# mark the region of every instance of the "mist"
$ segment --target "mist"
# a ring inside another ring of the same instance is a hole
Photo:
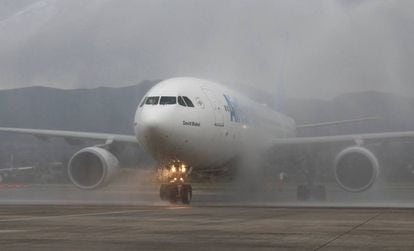
[[[39,89],[11,95],[5,91],[1,110],[2,126],[9,126],[125,133],[132,134],[132,119],[138,100],[155,82],[145,80],[158,80],[179,76],[188,76],[209,79],[240,89],[255,91],[257,102],[271,104],[281,86],[291,100],[287,100],[288,112],[298,122],[305,123],[373,116],[385,117],[384,121],[376,124],[330,129],[328,134],[379,132],[397,130],[412,130],[413,79],[414,53],[414,3],[410,1],[338,0],[334,1],[275,1],[231,0],[227,1],[169,0],[94,0],[90,1],[72,0],[5,0],[0,2],[0,90],[39,85],[64,89],[130,86],[124,90],[108,89],[80,90],[69,95],[61,90]],[[244,158],[237,163],[239,170],[229,188],[229,194],[237,201],[286,201],[296,197],[296,178],[305,183],[303,175],[289,173],[286,186],[279,194],[275,190],[282,167],[264,160],[264,153],[253,144],[245,148]],[[156,194],[146,195],[122,193],[126,190],[137,190],[149,185],[157,190],[146,171],[134,170],[137,174],[127,173],[121,181],[126,184],[117,195],[110,191],[120,183],[100,192],[77,193],[78,198],[97,198],[107,202],[128,201],[134,199],[155,203],[158,199]],[[357,195],[346,195],[329,179],[328,184],[336,197],[332,201],[372,201],[381,197],[381,181],[371,191]],[[400,176],[412,161],[410,150],[402,150],[398,153],[408,155],[398,164]],[[2,142],[3,159],[7,159],[13,148]],[[343,93],[370,91],[378,91],[359,96],[343,95]],[[305,133],[304,136],[327,135],[327,130]],[[36,102],[29,100],[27,93],[41,91],[32,97]],[[148,160],[149,156],[139,151],[139,158]],[[70,156],[72,149],[57,149]],[[26,159],[37,153],[28,149]],[[64,191],[45,196],[60,197]],[[390,97],[376,92],[394,92]],[[37,196],[42,197],[44,192],[41,188]],[[35,148],[39,144],[31,142],[30,147]],[[39,117],[39,110],[48,116]],[[322,174],[317,182],[325,181]],[[201,193],[201,198],[212,198]],[[108,95],[119,90],[123,93]],[[324,168],[332,162],[326,161]]]
[[[412,81],[414,30],[414,7],[412,1],[345,1],[341,0],[335,1],[204,1],[190,0],[168,1],[132,1],[97,0],[93,1],[67,0],[26,0],[12,1],[4,0],[0,4],[0,89],[37,85],[65,88],[78,88],[102,86],[122,86],[134,84],[147,79],[163,79],[175,76],[191,76],[209,79],[224,83],[249,85],[265,91],[274,91],[276,83],[284,83],[288,97],[329,98],[345,92],[374,90],[408,94],[414,91]]]

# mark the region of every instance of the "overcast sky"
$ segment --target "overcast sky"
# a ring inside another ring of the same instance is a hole
[[[0,0],[0,89],[37,85],[67,88],[132,85],[147,79],[163,79],[176,76],[191,76],[215,80],[220,82],[249,84],[268,91],[274,90],[277,83],[284,83],[288,97],[330,98],[340,93],[364,90],[392,91],[414,97],[414,1],[370,0],[302,0],[270,1],[216,0],[86,0]]]

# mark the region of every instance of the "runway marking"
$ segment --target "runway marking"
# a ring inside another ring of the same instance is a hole
[[[106,215],[117,214],[121,214],[139,212],[157,210],[158,208],[156,209],[145,209],[129,210],[115,211],[111,211],[95,213],[74,214],[65,215],[49,216],[30,217],[26,217],[9,219],[0,219],[0,222],[8,222],[29,221],[35,220],[50,219],[67,218],[74,217],[95,216]]]
[[[335,241],[346,235],[350,233],[356,229],[368,223],[376,218],[382,214],[384,213],[381,211],[380,211],[373,216],[362,222],[354,226],[348,230],[338,235],[326,242],[320,246],[312,250],[316,251],[326,247]]]

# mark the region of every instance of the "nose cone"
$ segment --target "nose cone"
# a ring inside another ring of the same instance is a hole
[[[153,111],[153,112],[142,110],[139,115],[138,117],[137,115],[135,128],[137,136],[140,140],[141,143],[145,143],[148,139],[151,139],[158,135],[162,134],[164,131],[164,122],[162,117],[160,113]]]
[[[146,108],[138,113],[135,119],[135,131],[138,139],[141,144],[151,153],[156,157],[159,157],[169,152],[170,144],[169,140],[171,132],[171,128],[168,127],[171,123],[168,118],[169,114],[162,110],[155,108]]]

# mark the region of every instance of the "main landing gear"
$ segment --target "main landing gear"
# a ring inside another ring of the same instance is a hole
[[[174,204],[180,201],[184,204],[190,204],[192,197],[192,188],[191,184],[187,183],[186,181],[191,171],[191,167],[189,170],[186,165],[176,161],[165,167],[161,169],[161,179],[162,183],[160,187],[159,195],[161,200],[166,200]]]
[[[312,199],[318,201],[326,201],[326,189],[324,185],[316,185],[315,182],[317,179],[317,165],[315,161],[315,157],[309,151],[303,160],[302,167],[303,172],[307,181],[307,185],[298,185],[297,190],[297,200],[302,201],[306,201]]]

